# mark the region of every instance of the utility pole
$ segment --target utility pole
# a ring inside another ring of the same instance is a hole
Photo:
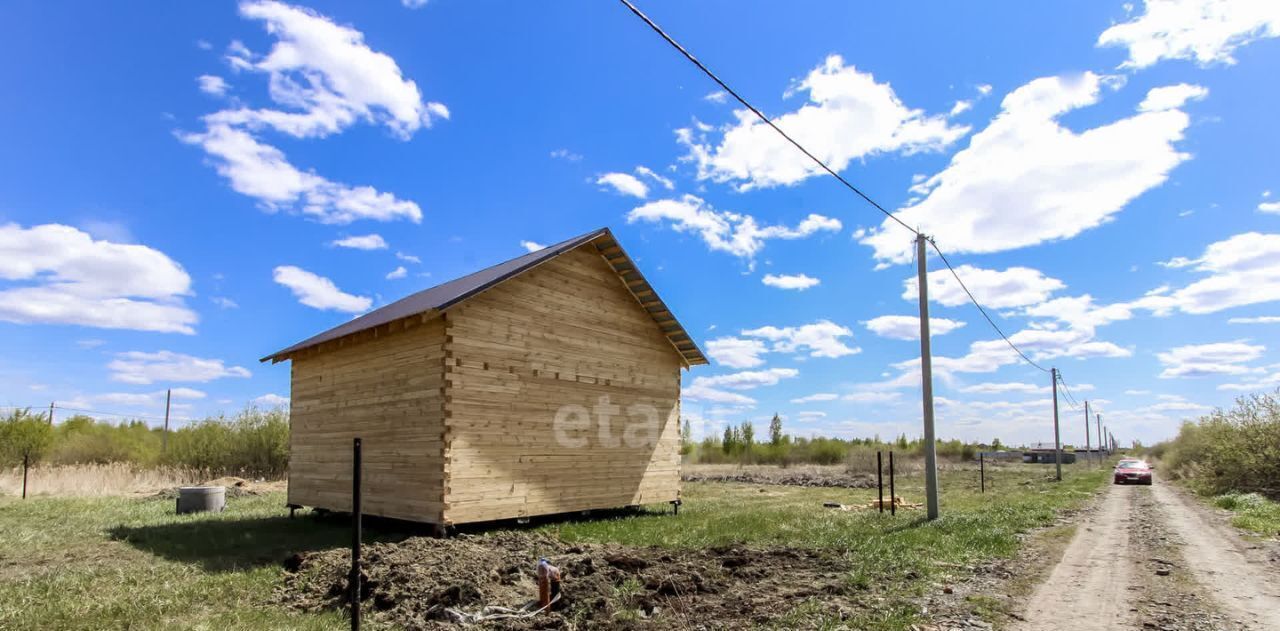
[[[1099,460],[1101,460],[1103,456],[1102,452],[1103,438],[1100,419],[1100,413],[1095,413],[1096,427],[1099,444]]]
[[[167,438],[169,431],[169,423],[171,394],[171,389],[167,389],[166,394],[166,403],[164,421],[164,425],[162,437],[162,454],[166,453],[167,449]]]
[[[54,416],[55,402],[51,402],[49,408],[49,424],[52,426],[54,423]]]
[[[1088,400],[1084,400],[1086,439],[1086,456],[1092,458],[1092,453],[1090,441],[1090,418],[1089,413]]]
[[[936,444],[934,424],[934,410],[932,386],[927,267],[926,260],[926,236],[918,231],[916,237],[920,335],[922,392],[927,518],[931,520],[937,519],[939,515],[938,486],[936,459]]]
[[[1055,441],[1055,453],[1056,481],[1062,481],[1062,470],[1061,466],[1062,454],[1059,427],[1058,401],[1057,390],[1058,374],[1056,368],[1052,368],[1051,371],[1053,402],[1053,414]]]

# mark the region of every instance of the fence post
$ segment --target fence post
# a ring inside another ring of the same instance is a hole
[[[352,514],[353,518],[352,539],[351,572],[349,581],[350,593],[350,609],[351,627],[353,631],[358,631],[360,627],[360,597],[361,587],[360,558],[362,534],[361,477],[362,462],[361,445],[361,438],[354,438],[353,445],[352,500]]]
[[[882,455],[882,451],[878,450],[877,453],[877,470],[878,492],[879,501],[878,502],[878,509],[880,513],[883,513],[883,476]]]
[[[980,482],[981,492],[985,494],[985,461],[984,463],[985,456],[985,452],[980,452]]]
[[[26,500],[27,496],[28,467],[29,469],[29,454],[24,453],[23,462],[23,482],[22,499]]]
[[[889,473],[890,485],[891,507],[891,516],[896,516],[896,506],[895,477],[894,454],[892,450],[889,451]]]

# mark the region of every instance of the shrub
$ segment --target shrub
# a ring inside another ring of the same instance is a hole
[[[1202,493],[1214,495],[1232,492],[1257,492],[1274,496],[1280,495],[1280,389],[1271,394],[1258,394],[1238,398],[1234,407],[1228,410],[1217,410],[1195,422],[1184,423],[1175,439],[1151,451],[1163,453],[1171,475],[1185,480],[1194,488]]]

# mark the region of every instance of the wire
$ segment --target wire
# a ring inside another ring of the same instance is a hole
[[[942,252],[932,239],[927,239],[969,298],[991,326],[1001,337],[1022,359],[1032,366],[1044,372],[1051,372],[1032,360],[1015,345],[1010,340],[976,299]]]
[[[780,128],[768,117],[729,86],[685,48],[628,0],[620,0],[625,6],[718,85],[770,127],[830,175],[886,216],[913,233],[919,234],[919,231],[911,227],[899,218],[876,202],[814,155]]]
[[[907,224],[900,218],[880,205],[818,158],[779,127],[767,116],[722,80],[683,46],[628,0],[619,1],[708,77],[761,120],[831,176],[889,218],[918,236],[922,233]],[[945,257],[931,237],[929,241],[968,296],[987,321],[1013,350],[1026,362],[1044,372],[1051,372],[1033,361],[1013,344],[987,313],[960,278],[958,274]]]
[[[1078,409],[1078,401],[1071,392],[1064,379],[1061,372],[1057,372],[1059,382],[1062,386],[1066,395],[1068,402],[1073,409]]]

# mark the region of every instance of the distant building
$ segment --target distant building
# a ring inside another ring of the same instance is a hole
[[[1054,464],[1056,451],[1053,444],[1043,443],[1038,443],[1023,451],[1022,456],[1023,463],[1044,464]],[[1061,463],[1066,464],[1071,464],[1076,462],[1076,454],[1063,450]]]

